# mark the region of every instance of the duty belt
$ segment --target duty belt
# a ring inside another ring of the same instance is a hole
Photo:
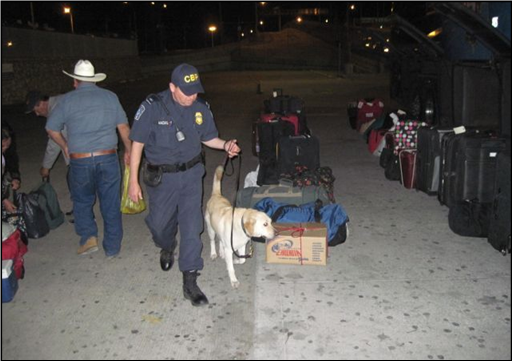
[[[167,173],[173,173],[182,172],[187,170],[191,168],[197,164],[203,162],[203,156],[204,155],[200,154],[195,157],[189,161],[184,163],[168,164],[154,165],[147,163],[147,167],[149,171],[158,171],[160,168],[162,172]]]

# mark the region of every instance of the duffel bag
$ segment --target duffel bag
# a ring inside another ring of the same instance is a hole
[[[324,187],[320,186],[315,186],[295,187],[284,185],[267,185],[259,187],[248,187],[238,192],[236,202],[236,207],[247,208],[252,208],[258,202],[264,198],[269,197],[280,203],[299,205],[305,204],[311,202],[315,202],[318,198],[325,204],[330,204],[330,199]]]

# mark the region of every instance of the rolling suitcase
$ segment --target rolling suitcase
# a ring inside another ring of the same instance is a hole
[[[276,121],[278,122],[260,123],[257,124],[258,133],[259,155],[258,153],[260,167],[257,180],[257,185],[273,184],[277,184],[279,179],[279,172],[277,160],[277,145],[280,138],[292,135],[294,134],[294,128],[291,123],[284,121]]]
[[[261,114],[259,120],[253,123],[252,128],[252,149],[253,155],[258,156],[260,149],[258,127],[258,123],[275,123],[283,121],[288,122],[292,125],[294,129],[292,133],[289,132],[285,135],[297,135],[310,134],[306,121],[306,117],[302,114],[285,114],[265,113]]]
[[[417,150],[413,149],[405,149],[400,151],[399,156],[399,161],[401,176],[401,183],[406,189],[411,189],[416,187],[416,162]]]
[[[469,200],[477,200],[481,203],[489,203],[493,201],[496,171],[496,159],[498,154],[504,150],[505,146],[504,140],[496,137],[487,133],[466,133],[450,137],[446,144],[447,150],[442,154],[447,157],[444,161],[442,179],[442,193],[440,199],[441,203],[445,204],[449,207],[462,201]]]
[[[497,157],[496,174],[495,192],[491,214],[489,227],[488,242],[496,249],[504,254],[511,252],[511,177],[511,164],[510,147],[508,152],[499,153]]]
[[[441,128],[433,127],[429,128],[426,127],[418,129],[417,149],[416,180],[417,189],[429,195],[436,195],[438,192],[440,175],[439,174],[441,167],[441,143],[444,135],[453,132],[453,128]]]
[[[316,136],[306,135],[304,136],[298,136],[280,137],[278,144],[278,161],[280,173],[294,173],[296,166],[306,166],[309,170],[314,170],[320,166],[319,142]]]

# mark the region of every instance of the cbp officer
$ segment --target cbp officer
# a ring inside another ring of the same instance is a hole
[[[132,142],[129,196],[135,203],[142,199],[141,188],[138,179],[139,169],[143,149],[145,154],[144,179],[149,199],[149,214],[145,219],[157,247],[161,248],[160,265],[165,272],[172,268],[174,261],[174,251],[177,244],[176,237],[179,224],[181,239],[179,245],[179,268],[183,275],[183,295],[195,306],[208,305],[208,300],[197,284],[198,271],[203,269],[201,234],[203,230],[202,199],[202,179],[205,172],[202,156],[202,143],[211,148],[226,151],[231,158],[241,152],[235,140],[223,140],[219,138],[213,116],[206,102],[197,97],[197,93],[204,93],[199,74],[196,68],[188,64],[182,64],[173,69],[169,88],[157,94],[150,95],[140,106],[136,114],[130,135]]]

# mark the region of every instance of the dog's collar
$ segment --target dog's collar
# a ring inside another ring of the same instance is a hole
[[[245,235],[249,238],[253,237],[251,236],[247,233],[247,232],[245,228],[244,223],[243,215],[242,214],[241,221],[241,227]]]

